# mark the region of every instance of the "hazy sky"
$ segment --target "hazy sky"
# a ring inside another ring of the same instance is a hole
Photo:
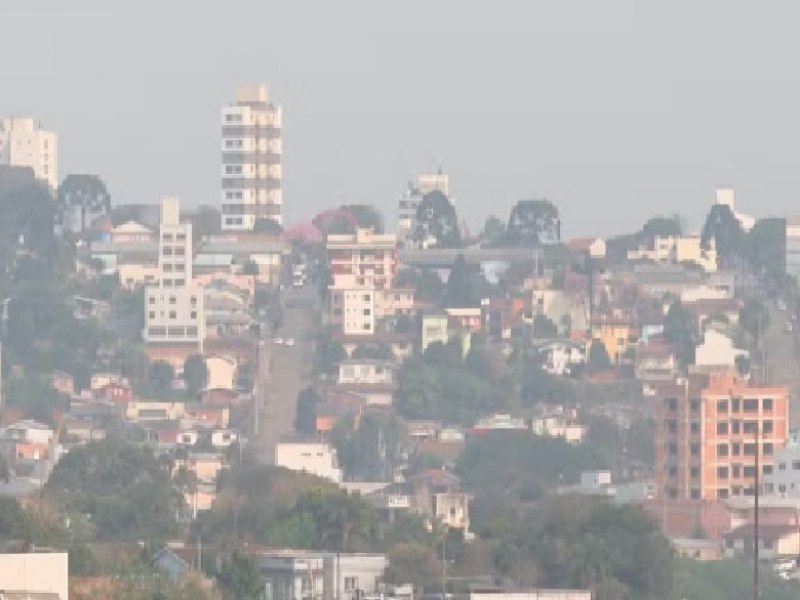
[[[720,182],[735,186],[738,209],[760,215],[799,212],[800,163],[800,2],[736,0],[649,2],[641,0],[472,1],[468,0],[357,1],[179,0],[0,0],[0,114],[32,114],[60,134],[61,172],[95,172],[106,180],[116,202],[157,202],[163,193],[177,193],[187,205],[219,203],[219,107],[233,97],[237,83],[265,81],[284,110],[284,201],[290,222],[306,219],[323,207],[346,202],[374,203],[392,224],[397,197],[414,174],[441,166],[449,174],[460,214],[476,226],[490,213],[505,217],[514,200],[546,196],[560,206],[566,236],[618,232],[639,227],[651,213],[681,213],[698,226]]]

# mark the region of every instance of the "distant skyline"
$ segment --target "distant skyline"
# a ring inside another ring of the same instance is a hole
[[[157,203],[164,194],[178,194],[184,206],[219,205],[220,107],[234,98],[238,84],[267,82],[272,98],[284,108],[284,199],[288,224],[306,220],[323,208],[344,203],[376,204],[393,227],[397,201],[409,180],[440,167],[448,173],[460,216],[476,230],[490,213],[505,219],[516,199],[546,197],[560,207],[565,237],[617,234],[637,228],[652,214],[681,214],[697,230],[720,184],[732,186],[740,211],[760,216],[800,213],[796,196],[800,187],[800,38],[796,34],[800,3],[784,0],[764,4],[743,0],[655,3],[627,0],[469,2],[450,0],[387,3],[371,1],[282,3],[262,0],[109,2],[100,0],[4,0],[0,5],[3,38],[0,56],[0,115],[32,115],[59,134],[60,174],[94,172],[106,181],[115,202]]]

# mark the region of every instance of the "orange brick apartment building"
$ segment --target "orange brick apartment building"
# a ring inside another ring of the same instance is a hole
[[[754,489],[757,451],[762,476],[773,471],[775,450],[785,446],[789,425],[789,406],[788,389],[781,387],[750,387],[730,373],[704,376],[696,375],[671,383],[659,384],[655,398],[656,434],[656,481],[658,493],[670,499],[724,499],[732,496],[751,495]],[[757,435],[760,439],[756,446]]]

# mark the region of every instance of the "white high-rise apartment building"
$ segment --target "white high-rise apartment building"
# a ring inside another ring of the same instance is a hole
[[[57,133],[41,129],[32,117],[5,117],[0,124],[0,163],[5,165],[30,167],[34,172],[36,178],[46,181],[52,190],[56,189],[59,183],[58,170]]]
[[[222,108],[222,200],[222,230],[250,231],[258,218],[272,219],[283,226],[282,193],[282,109],[269,101],[267,86],[262,84],[257,86],[241,86],[234,104]]]
[[[162,201],[159,239],[158,284],[145,289],[145,326],[144,339],[148,344],[177,345],[195,345],[197,352],[202,353],[205,331],[204,299],[202,288],[194,285],[192,277],[192,226],[188,223],[181,223],[179,201],[175,198],[166,198]]]

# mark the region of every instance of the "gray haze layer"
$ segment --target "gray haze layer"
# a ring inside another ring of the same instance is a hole
[[[454,0],[387,2],[373,0],[330,2],[215,0],[1,0],[0,7],[0,114],[32,114],[60,133],[61,173],[95,171],[107,181],[116,202],[156,202],[163,193],[177,193],[187,205],[219,203],[219,107],[232,97],[238,82],[269,82],[273,97],[284,106],[285,202],[290,223],[305,219],[321,208],[343,202],[375,203],[391,218],[398,194],[415,173],[441,166],[449,173],[461,215],[476,225],[492,212],[503,217],[518,198],[547,196],[561,207],[567,235],[614,233],[638,227],[650,213],[681,213],[697,226],[721,182],[736,187],[738,208],[759,215],[798,211],[795,198],[800,185],[800,35],[800,3],[717,0],[667,2],[572,0],[500,2]]]

